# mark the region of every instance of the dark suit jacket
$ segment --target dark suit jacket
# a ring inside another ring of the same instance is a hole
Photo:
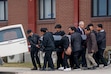
[[[71,43],[72,51],[74,52],[78,51],[82,49],[81,47],[82,37],[81,39],[81,34],[77,32],[76,32],[72,34],[71,37]]]
[[[97,32],[95,30],[92,31],[95,35],[97,39]]]
[[[86,48],[86,40],[83,40],[82,38],[82,47],[85,48]],[[76,31],[82,35],[82,30],[81,32],[80,28],[77,28]],[[85,33],[83,29],[84,35]]]
[[[98,32],[97,35],[97,41],[98,47],[99,49],[103,49],[103,51],[106,47],[106,32],[104,31],[100,31],[102,32]]]
[[[82,30],[81,32],[80,28],[77,28],[76,31],[82,35]],[[84,35],[85,33],[83,29]]]
[[[69,38],[67,36],[63,36],[60,42],[60,45],[63,50],[66,50],[69,46]]]
[[[97,53],[98,49],[96,38],[95,34],[92,32],[91,33],[87,35],[87,41],[86,39],[87,43],[87,48],[89,53],[93,53],[92,52],[93,49],[95,53],[96,51]]]
[[[50,32],[46,32],[43,36],[43,40],[42,43],[45,48],[44,51],[51,51],[55,49],[54,40],[53,36]]]
[[[33,51],[37,49],[36,45],[37,45],[40,37],[38,36],[40,35],[33,34],[32,36],[28,36],[28,42],[30,43],[31,47],[31,51]]]

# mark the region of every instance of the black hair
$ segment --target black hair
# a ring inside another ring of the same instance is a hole
[[[98,24],[96,25],[100,28],[103,28],[103,25],[102,24]]]
[[[45,28],[41,28],[40,30],[41,32],[45,32],[49,29]]]
[[[93,26],[95,26],[91,23],[87,25],[89,26],[87,27]]]
[[[27,30],[27,34],[30,34],[32,31],[33,30]]]
[[[88,31],[90,31],[90,29],[88,25],[85,29]]]
[[[72,26],[68,28],[70,28],[70,29],[76,32],[77,31],[75,27]]]
[[[58,28],[62,29],[60,28],[62,28],[61,24],[57,24],[55,27],[55,29]]]

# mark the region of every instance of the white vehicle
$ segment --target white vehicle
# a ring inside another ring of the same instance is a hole
[[[27,38],[26,37],[22,24],[16,24],[18,25],[13,25],[0,28],[0,57],[9,56],[18,54],[26,52],[28,52]]]

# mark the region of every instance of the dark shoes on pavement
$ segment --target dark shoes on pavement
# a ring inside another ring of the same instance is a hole
[[[94,66],[90,68],[84,67],[83,70],[94,70],[98,67]]]
[[[51,68],[47,69],[46,68],[43,68],[39,70],[42,71],[54,71],[56,69],[53,68],[52,70]]]
[[[37,70],[37,68],[35,67],[30,70]]]

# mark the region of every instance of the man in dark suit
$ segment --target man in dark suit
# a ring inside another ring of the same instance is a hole
[[[101,61],[104,65],[104,67],[107,66],[107,63],[104,57],[103,56],[104,51],[106,47],[106,33],[104,29],[103,28],[102,24],[98,24],[97,27],[97,32],[98,30],[97,37],[97,41],[98,47],[98,51],[96,55],[96,61],[99,67],[99,60],[101,60]]]
[[[81,35],[85,35],[84,28],[85,26],[83,21],[81,21],[80,20],[79,25],[77,29],[77,33],[78,31]]]
[[[30,50],[31,48],[30,52],[32,61],[34,68],[30,69],[33,70],[37,70],[36,62],[37,60],[37,62],[39,66],[39,68],[41,68],[40,61],[38,56],[39,48],[39,43],[38,45],[39,40],[39,36],[35,34],[30,30],[27,30],[27,32],[28,36],[29,34],[28,39],[29,42],[31,46]],[[36,58],[36,61],[35,60]]]
[[[82,48],[81,52],[79,56],[79,58],[82,57],[82,67],[86,67],[87,66],[86,61],[85,55],[86,53],[86,40],[82,38]],[[79,27],[77,28],[77,32],[81,34],[81,36],[85,36],[84,28],[85,26],[83,21],[80,21],[79,23]]]
[[[81,48],[81,44],[82,40],[81,35],[80,33],[76,32],[76,28],[74,27],[69,27],[69,33],[71,33],[71,44],[73,55],[74,61],[76,65],[75,68],[76,69],[80,68],[79,62],[79,58],[78,58],[80,54]]]
[[[47,32],[47,28],[41,28],[40,30],[43,35],[43,39],[42,43],[44,47],[43,53],[44,52],[45,52],[44,61],[43,69],[41,70],[46,70],[46,67],[48,61],[48,64],[51,69],[49,70],[54,70],[54,66],[53,61],[51,56],[52,54],[52,52],[55,48],[53,35],[49,32]]]

